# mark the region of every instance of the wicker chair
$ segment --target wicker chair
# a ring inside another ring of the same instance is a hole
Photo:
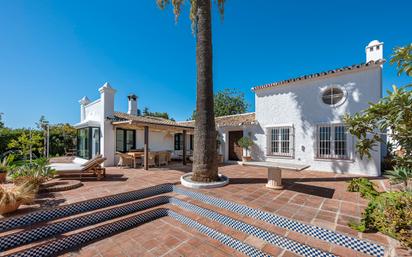
[[[161,152],[159,153],[158,164],[159,166],[164,165],[168,165],[168,161],[169,157],[168,158],[169,153],[167,152]]]
[[[156,153],[154,152],[149,152],[148,155],[149,159],[148,157],[148,164],[149,168],[151,166],[156,166]],[[143,158],[145,158],[144,156]]]
[[[133,167],[134,165],[134,158],[131,156],[130,155],[118,152],[116,152],[116,154],[119,158],[119,163],[118,161],[117,167]]]

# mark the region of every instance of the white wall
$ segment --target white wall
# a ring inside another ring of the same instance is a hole
[[[150,151],[171,150],[175,149],[174,148],[174,134],[172,133],[167,133],[163,131],[151,131],[149,128],[149,147]],[[145,147],[144,146],[144,130],[136,130],[136,147],[137,149]]]
[[[253,129],[253,139],[256,144],[251,154],[255,159],[296,163],[309,164],[311,170],[356,173],[368,175],[380,175],[380,147],[377,147],[370,160],[366,158],[362,160],[354,151],[354,138],[349,140],[352,150],[352,160],[316,160],[316,125],[320,123],[341,123],[343,115],[347,113],[352,114],[365,109],[369,106],[368,102],[377,102],[381,96],[381,69],[377,66],[360,71],[352,72],[319,79],[307,80],[257,91],[255,96],[256,118],[259,124]],[[266,156],[266,142],[265,127],[272,125],[283,125],[285,124],[293,125],[295,137],[294,154],[292,158]],[[321,93],[327,86],[337,85],[345,89],[347,93],[347,100],[339,106],[335,107],[328,106],[321,101]]]
[[[85,121],[94,121],[101,122],[102,120],[102,111],[103,113],[102,105],[100,99],[97,100],[85,106]]]

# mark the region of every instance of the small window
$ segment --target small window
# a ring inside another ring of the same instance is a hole
[[[380,46],[378,44],[376,47],[376,50],[379,50],[380,48]]]
[[[119,129],[120,128],[116,129],[116,151],[119,152],[126,152],[132,150],[130,149],[135,149],[136,143],[136,139],[135,130],[129,130]]]
[[[282,156],[291,157],[293,154],[293,128],[289,126],[284,126],[282,127],[276,127],[268,128],[268,143],[267,147],[268,151],[268,155],[278,156]]]
[[[373,47],[370,47],[370,52],[374,51],[373,50]]]
[[[183,150],[183,135],[182,133],[178,133],[174,135],[174,149],[177,150]]]
[[[345,126],[341,124],[327,124],[318,126],[317,143],[317,157],[324,159],[348,159],[348,153],[347,132]]]
[[[328,105],[336,105],[340,103],[344,100],[344,95],[345,95],[342,89],[337,87],[330,87],[325,90],[322,95],[322,102]]]

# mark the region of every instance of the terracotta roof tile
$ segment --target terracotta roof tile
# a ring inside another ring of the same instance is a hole
[[[255,124],[255,114],[256,113],[252,112],[251,113],[247,113],[241,114],[231,115],[216,117],[215,120],[216,125],[221,127],[228,126],[235,126],[248,125]],[[192,119],[191,121],[177,122],[180,124],[190,126],[194,126],[194,122]]]
[[[138,116],[120,112],[115,112],[113,121],[128,121],[153,124],[162,125],[177,126],[179,127],[184,126],[191,127],[188,125],[183,125],[174,121],[163,118],[150,116]]]
[[[386,61],[381,59],[382,60],[372,61],[365,63],[357,64],[353,65],[322,72],[306,75],[299,77],[289,79],[276,82],[258,86],[252,87],[252,91],[255,91],[273,87],[285,85],[289,83],[306,80],[309,79],[323,77],[332,74],[339,73],[352,70],[360,69],[365,67],[381,65]]]

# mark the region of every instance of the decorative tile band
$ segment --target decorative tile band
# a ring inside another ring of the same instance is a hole
[[[175,198],[170,198],[171,203],[178,206],[191,211],[202,216],[216,221],[222,224],[250,235],[252,235],[270,243],[279,247],[304,256],[314,256],[325,257],[333,257],[334,255],[295,241],[286,238],[267,231],[240,221],[218,213],[183,201]]]
[[[81,216],[42,226],[31,230],[15,233],[4,237],[0,237],[0,250],[3,251],[39,240],[47,238],[80,228],[92,225],[143,210],[165,204],[170,203],[198,214],[202,216],[216,221],[222,224],[255,236],[275,245],[304,256],[320,256],[331,257],[333,255],[283,237],[234,219],[186,202],[169,196],[160,196],[137,202],[126,205]]]
[[[328,230],[315,226],[305,224],[266,212],[243,205],[206,195],[201,193],[185,190],[173,185],[173,191],[179,194],[185,195],[208,204],[216,206],[225,209],[273,224],[277,226],[291,230],[339,245],[377,257],[383,257],[384,253],[384,249],[382,246],[364,241]]]
[[[16,247],[50,237],[81,228],[96,224],[140,211],[150,208],[169,203],[169,196],[160,196],[153,198],[133,203],[126,205],[105,210],[85,215],[38,227],[33,229],[15,233],[0,238],[0,251],[4,251]]]
[[[185,216],[164,208],[160,208],[117,221],[109,224],[104,225],[59,239],[53,240],[44,244],[15,254],[10,256],[23,257],[54,256],[62,253],[68,250],[79,247],[92,241],[106,237],[125,230],[130,229],[142,224],[162,217],[169,216],[186,225],[193,228],[206,235],[217,240],[222,243],[239,251],[249,256],[270,256],[251,246],[199,223]]]
[[[0,232],[23,226],[31,225],[37,223],[44,222],[84,212],[92,211],[101,208],[108,207],[153,196],[164,193],[171,192],[172,190],[172,184],[162,184],[151,187],[119,194],[97,198],[50,209],[38,211],[19,216],[4,219],[0,220]]]

